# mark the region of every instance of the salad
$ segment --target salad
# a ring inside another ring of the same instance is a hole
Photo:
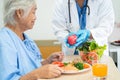
[[[92,64],[92,60],[96,60],[96,61],[101,58],[103,54],[106,49],[106,45],[100,46],[93,40],[92,41],[88,41],[83,44],[82,46],[76,48],[80,51],[80,53],[81,59],[86,62],[90,64]]]

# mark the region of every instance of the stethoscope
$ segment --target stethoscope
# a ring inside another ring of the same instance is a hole
[[[71,5],[70,4],[70,0],[68,0],[68,9],[69,19],[69,23],[67,31],[70,32],[71,32],[72,27],[71,16],[71,11],[70,7]],[[84,8],[88,8],[88,15],[90,15],[90,9],[88,5],[88,0],[86,0],[86,2],[85,6],[82,7]]]

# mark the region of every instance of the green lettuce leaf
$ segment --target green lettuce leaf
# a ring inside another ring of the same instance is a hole
[[[80,46],[76,48],[80,51],[84,51],[85,54],[86,52],[86,54],[91,51],[95,50],[97,53],[99,57],[99,58],[103,55],[104,51],[104,49],[105,51],[107,46],[106,45],[100,46],[95,42],[97,41],[91,40],[93,41],[89,41],[85,42],[82,46]]]

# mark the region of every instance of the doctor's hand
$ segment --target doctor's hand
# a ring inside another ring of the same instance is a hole
[[[89,30],[79,30],[76,34],[77,38],[75,46],[78,47],[76,46],[80,46],[90,38],[90,34],[91,34]]]
[[[65,43],[67,47],[71,48],[75,47],[75,45],[77,37],[75,33],[69,33],[67,37],[65,39]]]
[[[90,31],[88,30],[79,30],[79,31],[75,33],[71,33],[66,37],[65,42],[67,47],[71,48],[75,47],[80,46],[89,39],[90,35]]]

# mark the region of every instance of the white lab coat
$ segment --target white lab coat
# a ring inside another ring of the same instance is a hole
[[[111,0],[88,0],[88,5],[90,8],[90,15],[86,15],[87,19],[86,17],[86,28],[91,32],[94,39],[99,45],[103,45],[106,44],[107,46],[108,40],[108,36],[111,34],[114,27],[114,13],[113,9],[112,2]],[[54,0],[56,1],[55,6],[53,17],[52,24],[53,22],[53,30],[58,39],[62,44],[62,50],[66,55],[73,54],[75,49],[76,48],[69,48],[66,46],[64,41],[66,37],[66,36],[70,33],[66,30],[69,29],[69,21],[68,4],[68,0]],[[79,22],[78,14],[76,6],[76,4],[75,0],[71,0],[70,4],[71,12],[71,21],[72,23],[71,32],[76,32],[80,29]],[[107,51],[106,55],[108,55],[108,49],[105,51]],[[87,12],[88,14],[88,10],[87,8]]]

